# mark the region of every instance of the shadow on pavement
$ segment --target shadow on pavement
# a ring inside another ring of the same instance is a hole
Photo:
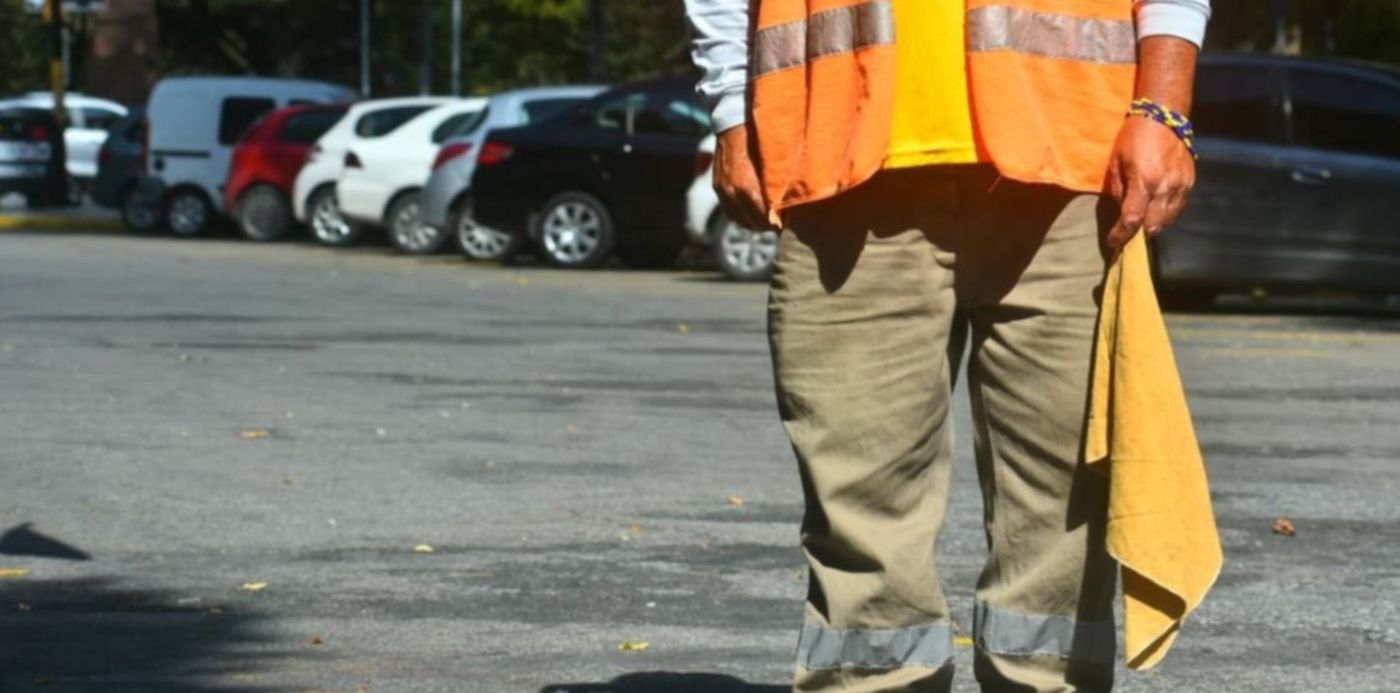
[[[85,552],[61,541],[32,530],[32,523],[23,523],[0,535],[0,555],[21,556],[29,556],[79,561],[89,561],[91,556]]]
[[[251,679],[240,681],[239,671],[249,671],[252,646],[268,640],[256,630],[256,615],[213,604],[184,604],[175,594],[121,587],[106,579],[75,579],[69,580],[0,582],[0,691],[44,690],[57,692],[97,690],[126,693],[271,693]]]
[[[787,686],[752,684],[727,675],[706,673],[650,672],[641,672],[623,675],[608,683],[570,683],[548,685],[539,693],[786,693],[790,690]]]

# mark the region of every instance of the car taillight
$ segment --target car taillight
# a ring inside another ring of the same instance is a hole
[[[345,168],[363,168],[362,162],[356,154],[352,152],[347,152],[344,161]]]
[[[31,134],[32,139],[39,141],[46,141],[48,138],[48,131],[42,124],[32,127]]]
[[[699,176],[708,171],[714,159],[714,154],[711,152],[698,152],[695,164],[695,175]]]
[[[472,143],[452,143],[444,146],[440,149],[432,165],[431,170],[435,171],[442,166],[452,160],[462,156],[470,152],[472,148]]]
[[[98,162],[99,166],[106,165],[110,157],[110,147],[105,144],[98,150]]]
[[[488,166],[500,164],[513,155],[514,151],[512,147],[502,143],[489,141],[483,144],[478,156],[478,166]]]

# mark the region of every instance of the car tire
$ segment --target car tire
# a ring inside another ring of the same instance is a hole
[[[557,195],[547,201],[533,220],[532,234],[544,259],[555,266],[574,269],[594,268],[602,264],[611,254],[615,241],[615,233],[611,215],[601,201],[589,194],[577,192],[565,192]]]
[[[401,194],[389,205],[384,221],[391,244],[401,252],[413,255],[426,255],[439,251],[448,237],[444,230],[422,224],[421,203],[421,193],[416,191]]]
[[[284,195],[272,185],[255,185],[239,196],[235,209],[235,215],[239,228],[245,237],[253,241],[266,242],[277,240],[285,236],[292,226],[292,215],[289,203]]]
[[[449,228],[453,231],[462,254],[469,260],[484,262],[509,262],[520,250],[524,244],[524,238],[519,234],[485,227],[476,223],[472,217],[469,204],[461,204],[450,217]]]
[[[322,244],[334,247],[347,247],[358,243],[364,232],[364,227],[345,218],[340,212],[333,185],[327,185],[313,192],[307,203],[308,226],[314,239]]]
[[[183,237],[197,237],[206,233],[212,222],[213,210],[206,196],[198,189],[186,187],[175,190],[167,198],[164,211],[164,218],[167,226],[175,235]]]
[[[721,213],[716,215],[711,223],[712,233],[712,246],[716,265],[727,278],[737,281],[766,281],[771,275],[778,245],[778,233],[772,230],[756,231],[745,228],[730,220]]]
[[[120,209],[122,226],[129,232],[139,234],[148,234],[157,231],[160,227],[163,221],[160,207],[149,200],[143,200],[137,195],[135,186],[130,186],[122,193]]]

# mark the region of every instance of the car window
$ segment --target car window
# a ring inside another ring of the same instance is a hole
[[[275,101],[267,98],[247,97],[228,97],[222,102],[219,126],[219,143],[225,145],[233,144],[243,135],[245,131],[264,115],[276,107]]]
[[[709,119],[706,111],[691,98],[675,94],[661,93],[639,94],[638,102],[634,104],[633,127],[634,134],[655,135],[696,139],[703,137],[709,130]]]
[[[373,138],[383,136],[393,131],[408,121],[434,107],[431,103],[417,105],[393,107],[378,110],[362,115],[355,125],[355,135],[364,138]]]
[[[292,114],[285,120],[277,137],[278,141],[299,144],[312,144],[322,136],[344,116],[345,111],[341,109],[313,109]]]
[[[1252,142],[1273,142],[1273,111],[1267,68],[1238,65],[1202,65],[1197,74],[1193,108],[1191,114],[1196,133],[1201,136],[1212,136]]]
[[[626,131],[629,123],[628,115],[630,102],[638,95],[623,95],[610,99],[605,102],[594,111],[592,119],[593,124],[604,129]]]
[[[444,121],[432,132],[432,142],[438,144],[452,137],[468,134],[476,129],[485,118],[487,111],[481,110],[455,114]]]
[[[1289,83],[1293,142],[1298,146],[1342,152],[1396,158],[1400,158],[1400,89],[1381,82],[1348,75],[1318,70],[1295,69],[1289,71]]]
[[[107,130],[115,123],[122,118],[122,115],[116,112],[105,109],[88,107],[80,109],[87,128],[92,129]]]
[[[522,103],[517,124],[523,125],[543,120],[583,100],[582,98],[564,98],[539,99]]]

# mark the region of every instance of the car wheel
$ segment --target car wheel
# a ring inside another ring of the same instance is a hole
[[[333,186],[326,186],[312,194],[308,202],[309,225],[314,239],[326,245],[340,247],[353,245],[358,242],[363,233],[363,227],[345,219],[339,209]]]
[[[162,220],[161,211],[158,205],[137,195],[134,186],[125,191],[122,196],[121,213],[121,220],[124,227],[128,232],[144,234],[156,231],[160,226]]]
[[[251,240],[263,242],[276,240],[286,235],[292,224],[291,210],[288,202],[282,193],[270,185],[257,185],[240,195],[234,212],[243,235]]]
[[[520,235],[479,225],[472,218],[469,205],[462,205],[453,215],[450,223],[456,234],[459,245],[464,256],[473,261],[501,262],[508,261],[520,250],[524,240]]]
[[[545,259],[556,266],[568,268],[590,268],[599,266],[611,252],[615,239],[612,220],[606,208],[596,197],[583,193],[570,192],[557,195],[549,200],[535,220],[534,236]]]
[[[182,237],[193,237],[202,235],[206,232],[210,224],[212,213],[210,205],[203,193],[193,188],[182,188],[171,194],[166,203],[164,216],[171,231]]]
[[[720,270],[729,278],[738,281],[757,281],[767,279],[771,274],[778,244],[778,233],[772,230],[756,231],[741,226],[721,214],[716,217],[712,247],[715,253],[715,261]]]
[[[400,195],[390,206],[386,214],[385,225],[389,232],[389,238],[394,247],[403,253],[420,255],[431,254],[439,250],[446,239],[446,234],[443,230],[423,224],[421,212],[421,195],[418,191]]]

